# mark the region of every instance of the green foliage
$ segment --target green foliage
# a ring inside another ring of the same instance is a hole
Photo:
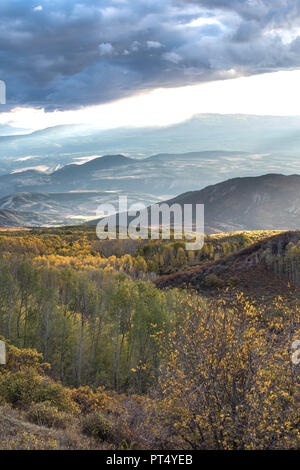
[[[143,258],[138,255],[134,262],[130,255],[124,255],[118,262],[116,257],[109,261],[116,263],[115,269],[110,269],[104,262],[103,269],[95,269],[93,264],[89,270],[82,261],[77,265],[61,266],[61,257],[57,266],[57,258],[49,255],[50,265],[29,256],[19,258],[12,255],[5,255],[0,261],[0,273],[5,273],[5,288],[0,285],[0,333],[4,334],[9,341],[23,350],[11,346],[8,367],[16,372],[23,365],[39,370],[47,368],[47,363],[51,363],[52,373],[55,377],[59,377],[64,384],[75,386],[88,384],[95,386],[107,385],[118,390],[129,389],[143,390],[151,384],[157,375],[158,365],[158,351],[151,336],[145,337],[149,332],[153,332],[154,324],[165,329],[172,317],[166,313],[164,295],[149,282],[140,280],[135,271],[137,266],[141,274],[146,276],[147,264]],[[140,369],[139,380],[130,370],[142,363],[145,369]],[[128,276],[124,271],[132,272],[132,277]],[[42,363],[42,353],[46,363]]]
[[[71,399],[71,394],[69,390],[65,388],[59,383],[54,381],[48,377],[38,374],[33,368],[27,368],[16,372],[8,372],[0,375],[0,395],[6,402],[11,404],[16,407],[25,407],[33,403],[45,402],[46,401],[57,407],[61,411],[75,412],[79,410],[76,405]]]
[[[28,349],[21,349],[7,344],[7,366],[1,367],[0,378],[0,396],[3,401],[17,407],[25,407],[33,403],[48,402],[55,406],[61,411],[77,412],[79,409],[75,402],[71,399],[71,391],[44,374],[51,368],[49,364],[43,362],[43,355],[34,350]]]

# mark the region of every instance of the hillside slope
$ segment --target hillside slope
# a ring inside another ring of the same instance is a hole
[[[159,198],[145,193],[117,192],[113,193],[109,191],[70,191],[66,192],[51,193],[27,192],[17,193],[0,198],[0,210],[19,211],[32,212],[48,216],[54,222],[57,217],[65,219],[68,224],[67,219],[71,217],[96,217],[97,209],[100,204],[114,204],[118,208],[118,196],[127,196],[129,204],[136,203],[143,203],[147,205],[159,201]],[[69,220],[69,223],[74,223],[74,221]]]
[[[0,209],[0,227],[29,227],[52,226],[66,224],[68,219],[63,217],[59,215],[54,217],[53,215],[49,214],[41,214],[33,212]],[[79,220],[79,222],[84,220],[83,219]]]
[[[205,204],[205,225],[211,227],[209,231],[221,231],[248,230],[287,230],[300,228],[300,175],[294,175],[268,174],[256,177],[235,178],[205,188],[199,191],[188,192],[168,201],[169,206],[175,203],[182,205],[187,204]]]
[[[108,444],[102,444],[102,443],[83,435],[78,427],[73,426],[67,430],[49,428],[45,426],[36,424],[29,422],[24,411],[12,409],[9,405],[0,406],[0,450],[82,450],[86,449],[103,450],[110,448]]]
[[[300,175],[267,174],[255,177],[243,177],[231,179],[205,188],[201,190],[184,193],[164,202],[171,207],[174,204],[179,204],[183,209],[185,204],[189,205],[204,204],[205,220],[205,233],[209,234],[221,232],[256,230],[294,230],[300,228]],[[150,207],[148,207],[148,221],[151,226]],[[129,222],[136,217],[132,216],[127,218]],[[96,224],[98,221],[91,221],[90,224]]]
[[[291,277],[288,269],[279,270],[277,265],[270,262],[271,255],[275,260],[277,256],[283,258],[286,256],[291,245],[297,246],[300,239],[300,231],[287,231],[259,241],[222,259],[208,263],[200,267],[196,267],[187,271],[162,276],[155,281],[156,286],[161,288],[180,287],[188,287],[199,290],[204,295],[215,295],[216,291],[220,289],[235,288],[253,297],[257,298],[261,297],[273,299],[279,295],[283,295],[287,298],[292,298],[299,289],[299,284],[291,286]]]
[[[147,205],[160,202],[162,191],[178,191],[188,183],[182,183],[182,169],[179,156],[172,170],[172,160],[176,156],[158,155],[140,162],[120,155],[97,158],[83,165],[70,165],[50,174],[32,171],[0,177],[0,194],[12,189],[18,192],[0,198],[0,209],[36,212],[49,216],[50,220],[35,220],[31,225],[50,225],[67,222],[66,218],[72,216],[86,216],[93,217],[99,204],[106,203],[114,204],[118,210],[118,195],[126,195],[129,199],[129,207],[132,202],[141,202]],[[189,191],[166,201],[169,206],[176,204],[205,204],[205,233],[229,232],[239,230],[294,230],[300,228],[300,175],[267,174],[255,177],[239,177],[206,187],[198,191]],[[196,174],[187,180],[191,187],[196,187],[197,172],[192,165],[188,171]],[[5,226],[25,226],[29,223],[9,224],[9,217]],[[190,156],[191,161],[200,158],[198,153]],[[212,158],[215,152],[206,152],[206,158]],[[97,220],[90,223],[95,225]]]

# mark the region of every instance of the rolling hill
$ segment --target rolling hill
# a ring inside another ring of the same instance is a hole
[[[31,168],[24,171],[19,171],[0,176],[0,196],[5,196],[19,192],[42,192],[89,191],[115,191],[146,192],[153,195],[167,197],[174,196],[188,190],[196,190],[210,184],[224,180],[224,174],[232,175],[233,162],[238,162],[245,170],[252,156],[248,153],[219,150],[179,154],[160,154],[147,158],[139,159],[129,158],[123,155],[111,155],[95,158],[85,163],[79,164],[70,164],[51,172],[44,172],[39,169]],[[220,162],[222,170],[221,175],[216,174],[215,165]]]
[[[170,207],[174,204],[178,204],[183,208],[185,204],[191,205],[204,204],[205,216],[205,233],[229,232],[243,230],[292,230],[300,228],[300,175],[268,174],[256,177],[234,178],[215,185],[209,186],[201,190],[184,193],[164,202]],[[150,206],[148,212],[148,219],[150,225]],[[128,217],[129,222],[135,217]],[[91,221],[95,225],[98,221]]]
[[[160,202],[165,199],[168,205],[179,204],[205,204],[205,233],[227,232],[237,230],[281,230],[298,229],[300,225],[300,175],[267,174],[262,176],[233,178],[198,190],[189,191],[172,198],[164,197],[164,194],[180,193],[187,186],[193,189],[205,184],[205,172],[201,170],[203,162],[214,162],[215,158],[240,158],[232,151],[229,157],[227,152],[215,151],[213,152],[199,152],[181,155],[161,154],[142,160],[132,159],[122,155],[114,155],[97,158],[81,165],[68,165],[52,173],[47,174],[32,170],[8,175],[0,177],[0,209],[10,211],[31,212],[29,219],[34,219],[33,213],[42,214],[48,225],[75,222],[69,218],[95,218],[98,205],[105,203],[114,204],[117,210],[117,200],[119,195],[127,195],[130,203],[141,202],[147,206]],[[247,159],[248,155],[239,153],[240,157]],[[15,217],[6,217],[6,224]],[[98,220],[94,220],[90,223],[95,224]],[[182,175],[188,175],[187,180]]]
[[[54,223],[56,218],[63,218],[65,219],[78,217],[87,219],[96,217],[98,206],[102,204],[113,204],[118,205],[118,196],[127,196],[129,203],[142,203],[146,204],[159,202],[159,198],[148,194],[117,191],[113,193],[110,191],[71,191],[69,192],[48,193],[28,192],[17,193],[0,198],[0,209],[12,211],[23,211],[46,215],[52,218]],[[76,220],[71,221],[73,224]]]
[[[0,177],[0,195],[5,196],[18,192],[56,192],[69,190],[88,190],[95,189],[93,190],[105,189],[101,187],[101,177],[103,172],[105,177],[107,171],[111,170],[112,174],[117,169],[130,164],[132,160],[122,155],[111,155],[98,158],[81,165],[74,165],[76,164],[67,165],[51,173],[47,173],[39,171],[33,169],[9,174]]]
[[[139,128],[124,128],[105,130],[99,128],[80,125],[69,125],[57,126],[40,130],[29,134],[0,136],[0,155],[1,163],[0,174],[8,173],[14,170],[19,170],[27,166],[36,166],[43,165],[53,171],[58,165],[64,165],[77,162],[81,157],[110,154],[116,154],[123,152],[133,157],[142,158],[159,153],[180,153],[221,149],[228,151],[242,151],[261,155],[260,159],[255,162],[259,164],[258,174],[286,171],[296,173],[300,172],[299,155],[299,133],[300,121],[299,117],[201,114],[183,122],[165,127]],[[221,180],[242,174],[243,165],[236,161],[229,172],[222,177],[223,165],[213,168],[220,173]],[[254,175],[255,170],[255,166],[250,169]],[[12,133],[7,128],[6,133]],[[284,165],[282,158],[284,153]]]
[[[40,214],[33,212],[20,211],[10,210],[6,210],[0,209],[0,227],[35,227],[46,226],[63,225],[68,222],[67,218],[59,216],[54,218],[53,216],[46,214]],[[83,219],[80,220],[83,222]]]
[[[228,256],[185,271],[159,277],[155,282],[156,286],[160,288],[187,287],[198,290],[204,296],[215,296],[217,291],[223,290],[224,298],[231,295],[229,291],[234,293],[236,289],[253,298],[263,298],[265,303],[272,301],[280,295],[291,300],[296,300],[295,294],[299,296],[299,282],[295,285],[292,273],[289,269],[289,262],[286,256],[291,245],[296,246],[300,239],[300,231],[286,231],[270,236],[266,231],[266,236],[255,243]],[[280,270],[277,264],[279,260],[284,261]],[[270,255],[275,259],[274,263],[270,262]]]
[[[267,174],[259,177],[234,178],[215,185],[208,186],[202,190],[189,192],[167,201],[168,205],[176,203],[181,205],[188,204],[205,204],[205,224],[217,231],[254,230],[283,230],[300,228],[300,175]]]

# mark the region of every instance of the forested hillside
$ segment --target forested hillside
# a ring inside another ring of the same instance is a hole
[[[270,255],[275,237],[288,239],[289,235],[270,232],[240,232],[206,237],[204,247],[198,252],[187,252],[180,241],[115,240],[99,241],[92,227],[68,227],[66,228],[0,232],[0,334],[8,346],[8,364],[0,369],[0,426],[2,448],[81,448],[210,449],[299,448],[299,401],[298,366],[292,364],[290,354],[291,342],[299,338],[299,306],[296,288],[287,286],[288,280],[277,262],[283,256],[282,266],[286,266],[286,257],[298,258],[297,233],[284,250]],[[269,297],[261,289],[259,298],[243,292],[239,279],[243,277],[243,271],[238,269],[228,277],[225,271],[214,272],[216,266],[232,266],[231,259],[241,259],[241,253],[254,253],[260,245],[261,258],[270,277],[282,274],[280,291]],[[204,270],[206,274],[200,283],[167,283],[165,279],[201,279],[193,274]],[[275,262],[277,275],[272,267]]]

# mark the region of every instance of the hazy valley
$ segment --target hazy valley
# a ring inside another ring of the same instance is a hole
[[[76,224],[97,218],[97,209],[100,204],[113,204],[118,211],[118,196],[127,196],[129,205],[133,203],[142,203],[146,206],[165,201],[171,205],[175,202],[182,204],[200,203],[205,205],[206,211],[205,220],[207,233],[222,231],[268,229],[293,229],[298,227],[300,177],[296,175],[285,176],[278,174],[234,178],[215,184],[220,178],[214,174],[215,165],[227,164],[231,174],[240,171],[235,168],[235,161],[247,163],[254,156],[245,152],[213,151],[182,154],[160,154],[142,159],[135,159],[119,155],[111,155],[95,158],[85,163],[67,165],[51,173],[46,173],[35,170],[27,170],[0,176],[0,208],[2,212],[0,224],[7,227],[20,226],[57,225]]]

